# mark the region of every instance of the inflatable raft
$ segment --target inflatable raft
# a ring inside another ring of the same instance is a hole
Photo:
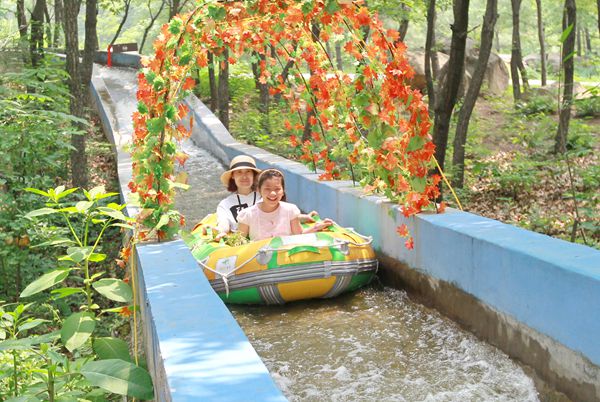
[[[372,240],[351,230],[335,225],[325,231],[314,233],[271,238],[231,247],[223,242],[215,242],[213,238],[216,224],[216,215],[212,214],[203,219],[194,229],[186,241],[213,288],[226,303],[241,304],[279,304],[302,299],[334,297],[344,292],[353,291],[369,283],[377,272],[378,262],[370,245]]]

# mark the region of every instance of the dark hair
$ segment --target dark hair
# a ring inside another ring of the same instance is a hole
[[[285,186],[285,182],[283,174],[279,170],[275,169],[266,169],[259,174],[258,179],[257,188],[259,192],[261,187],[266,180],[273,178],[280,178],[282,187],[284,193],[281,200],[286,202]]]
[[[228,192],[237,192],[238,188],[233,177],[233,172],[232,172],[227,188]],[[253,172],[253,182],[251,188],[252,191],[256,191],[257,187],[257,178],[258,174],[254,169]],[[249,169],[247,170],[251,170],[253,169]]]

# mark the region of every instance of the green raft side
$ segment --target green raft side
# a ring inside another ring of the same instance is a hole
[[[226,303],[237,304],[265,304],[257,288],[258,287],[252,287],[230,291],[228,295],[224,292],[218,292],[218,296]]]
[[[362,272],[357,274],[353,276],[350,283],[346,289],[344,289],[343,293],[352,292],[370,283],[376,275],[376,271],[370,271],[366,272]]]

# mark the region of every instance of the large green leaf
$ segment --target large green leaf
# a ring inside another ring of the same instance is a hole
[[[20,295],[21,298],[28,297],[32,295],[36,294],[57,284],[61,282],[66,279],[70,271],[70,268],[65,268],[52,271],[45,274],[30,284],[24,289]]]
[[[87,363],[82,367],[81,372],[89,382],[96,386],[100,387],[116,394],[125,395],[141,399],[148,400],[153,398],[153,389],[151,377],[147,371],[129,362],[117,359],[107,359],[109,360],[94,361]]]
[[[0,342],[0,351],[9,350],[29,349],[33,346],[43,343],[51,343],[59,337],[58,331],[38,336],[33,336],[16,340],[12,339]]]
[[[128,284],[121,280],[117,279],[110,278],[106,278],[97,281],[92,285],[94,289],[104,296],[111,300],[122,302],[131,302],[133,298],[131,288]]]
[[[85,312],[78,313],[74,313],[66,319],[61,330],[61,339],[66,348],[70,351],[73,351],[82,345],[88,340],[95,328],[96,322],[92,314]]]
[[[104,337],[94,339],[93,344],[93,348],[96,353],[101,360],[112,359],[118,359],[126,361],[131,361],[128,345],[124,340],[116,338]]]
[[[47,208],[42,208],[32,211],[31,211],[25,215],[25,217],[30,218],[51,214],[58,212],[56,209],[45,207]]]

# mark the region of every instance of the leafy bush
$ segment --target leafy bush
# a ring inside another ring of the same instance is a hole
[[[531,115],[544,114],[550,114],[555,113],[557,107],[556,100],[553,99],[547,96],[533,96],[528,99],[519,101],[515,106],[516,110],[522,114],[527,116]]]
[[[600,116],[600,95],[595,95],[588,98],[575,100],[575,111],[577,117]]]
[[[126,342],[118,338],[100,337],[97,329],[109,313],[122,313],[131,311],[131,306],[101,309],[99,299],[105,298],[113,302],[130,304],[133,300],[132,290],[124,280],[108,277],[106,272],[93,269],[107,257],[101,249],[106,230],[112,227],[131,228],[129,219],[121,212],[125,206],[107,201],[117,193],[106,193],[101,186],[83,192],[83,196],[67,202],[68,197],[78,190],[59,187],[45,191],[29,188],[28,191],[45,197],[45,207],[29,212],[26,217],[35,221],[41,217],[58,216],[63,220],[64,233],[48,241],[46,245],[67,251],[57,259],[53,268],[28,285],[20,294],[21,299],[44,295],[51,301],[70,299],[72,304],[63,317],[57,312],[51,321],[37,318],[26,314],[35,303],[6,305],[0,306],[0,361],[5,361],[7,353],[12,359],[12,366],[6,370],[7,376],[0,379],[0,397],[4,400],[13,395],[13,400],[106,400],[109,393],[126,395],[141,399],[151,399],[153,395],[151,378],[147,371],[133,362]],[[30,331],[47,323],[51,324],[39,335],[33,335]],[[45,291],[62,284],[48,295]],[[35,367],[32,375],[27,369]]]
[[[17,72],[5,72],[0,75],[0,130],[2,137],[0,144],[0,153],[2,157],[2,169],[0,175],[0,245],[0,269],[3,274],[3,279],[0,283],[0,293],[8,300],[15,300],[17,295],[21,290],[21,283],[26,283],[39,273],[48,268],[48,261],[43,248],[35,249],[28,247],[29,243],[36,240],[28,221],[24,217],[26,211],[40,207],[42,203],[31,194],[23,191],[25,187],[45,188],[55,186],[58,177],[66,177],[67,167],[65,161],[69,159],[71,133],[73,135],[71,121],[81,121],[68,114],[68,103],[69,93],[64,83],[67,77],[61,63],[51,58],[46,58],[39,68],[25,68]],[[28,270],[21,269],[29,266]]]

